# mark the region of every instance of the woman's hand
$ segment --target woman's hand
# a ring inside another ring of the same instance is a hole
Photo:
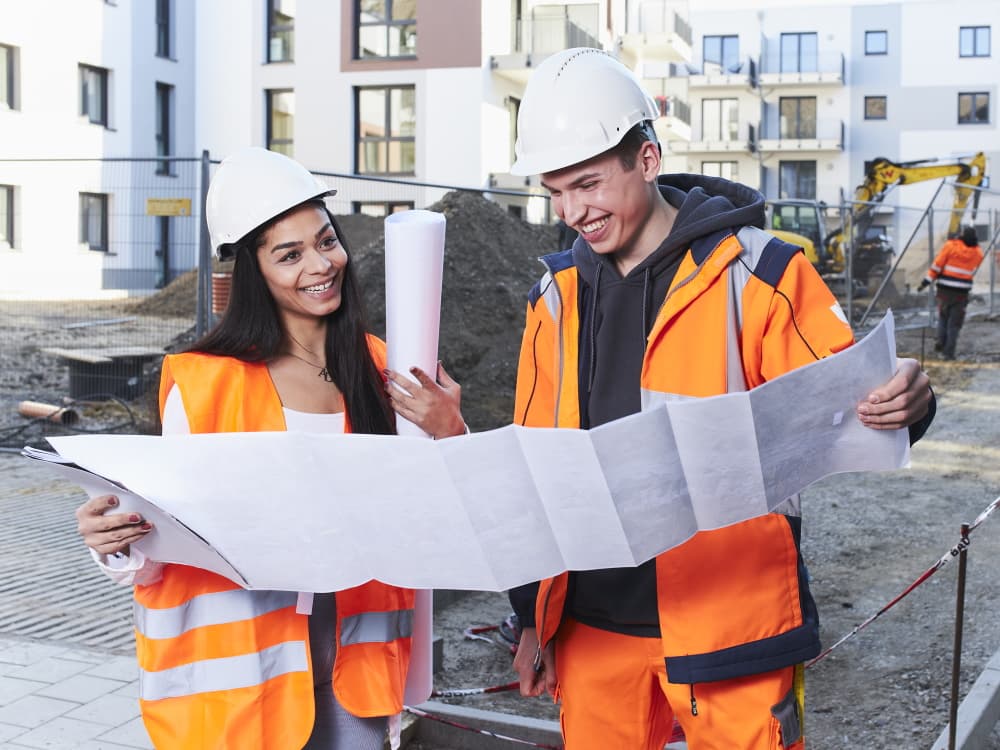
[[[435,439],[464,434],[467,429],[460,410],[461,386],[448,375],[440,361],[437,367],[437,381],[433,380],[418,367],[411,367],[410,372],[417,382],[388,369],[383,371],[387,379],[385,387],[393,409],[401,416],[418,426]]]
[[[154,527],[138,513],[107,513],[117,507],[119,502],[117,498],[111,495],[102,495],[89,500],[77,509],[78,532],[83,538],[87,546],[102,554],[128,553],[129,545],[143,538]]]

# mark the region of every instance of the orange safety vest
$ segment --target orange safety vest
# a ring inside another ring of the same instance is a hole
[[[149,735],[157,748],[301,749],[314,728],[314,706],[307,616],[296,613],[297,592],[248,591],[212,572],[168,563],[159,582],[135,588],[136,649],[140,671],[140,706]],[[333,687],[340,705],[357,716],[385,716],[400,712],[410,653],[414,592],[373,581],[335,594],[337,651],[333,672]],[[286,430],[282,406],[265,364],[189,352],[164,358],[160,388],[161,411],[172,386],[179,387],[192,433]],[[369,342],[377,367],[385,367],[385,344],[371,336]]]
[[[968,246],[961,238],[955,238],[945,242],[926,274],[925,279],[930,282],[937,281],[938,286],[959,290],[971,290],[973,283],[973,277],[984,257],[984,253],[978,245]]]
[[[749,226],[735,235],[727,231],[697,240],[685,254],[648,337],[640,376],[644,410],[676,395],[704,397],[752,388],[802,365],[850,346],[853,336],[836,300],[799,249]],[[662,646],[670,682],[678,683],[707,682],[753,674],[802,662],[819,652],[818,621],[799,554],[799,518],[790,515],[774,513],[717,530],[702,532],[656,558],[657,597]],[[578,345],[581,328],[587,329],[577,302],[578,275],[569,250],[543,259],[549,270],[532,292],[521,349],[514,420],[527,426],[578,428],[580,424]],[[567,593],[568,573],[541,582],[536,600],[536,624],[541,645],[550,642],[561,623]]]

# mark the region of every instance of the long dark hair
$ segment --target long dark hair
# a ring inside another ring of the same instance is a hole
[[[348,418],[354,433],[395,434],[395,419],[383,388],[383,381],[369,351],[366,334],[368,330],[364,306],[347,243],[335,219],[321,201],[309,201],[306,205],[313,205],[325,211],[348,257],[348,262],[342,272],[341,303],[338,309],[327,316],[325,350],[327,370],[342,393]],[[277,220],[300,207],[296,207],[251,232],[237,243],[228,307],[217,325],[203,337],[191,345],[186,351],[233,357],[248,362],[268,361],[282,353],[286,338],[277,307],[259,267],[257,251],[263,235]]]

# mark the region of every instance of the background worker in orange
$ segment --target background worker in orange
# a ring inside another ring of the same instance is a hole
[[[382,750],[388,717],[401,711],[410,652],[414,592],[373,581],[335,594],[298,595],[294,592],[245,591],[226,579],[204,570],[150,561],[130,546],[153,528],[140,517],[115,512],[116,498],[102,495],[80,507],[77,514],[81,534],[109,575],[122,583],[134,583],[141,708],[147,730],[157,748],[239,748],[243,750]],[[229,306],[218,325],[185,353],[165,357],[160,388],[163,434],[270,431],[395,433],[393,408],[437,438],[463,433],[465,428],[459,409],[459,387],[440,369],[440,385],[414,367],[420,385],[385,370],[385,344],[367,333],[361,296],[344,239],[322,199],[334,193],[295,161],[273,152],[251,147],[222,161],[209,187],[206,214],[215,253],[236,260]],[[410,394],[387,388],[387,381],[404,383]],[[253,500],[281,505],[281,496]],[[317,465],[334,485],[338,476]]]
[[[958,337],[963,324],[974,275],[985,255],[978,244],[978,238],[974,226],[965,226],[959,236],[946,241],[918,287],[921,291],[936,280],[936,295],[938,318],[935,350],[941,352],[944,359],[952,361],[955,357]]]
[[[853,335],[836,301],[801,251],[763,232],[764,202],[758,191],[724,180],[687,174],[659,176],[661,154],[652,125],[658,109],[632,73],[601,50],[580,48],[551,55],[532,74],[520,107],[514,175],[540,174],[557,216],[581,234],[571,249],[542,258],[547,273],[530,293],[517,382],[515,421],[528,426],[590,428],[679,396],[709,396],[750,388],[851,345]],[[514,664],[525,696],[548,690],[561,701],[561,723],[567,750],[662,750],[676,714],[691,749],[802,748],[801,663],[819,652],[818,621],[799,552],[800,520],[792,499],[785,513],[773,513],[719,530],[704,533],[636,568],[568,573],[509,592],[524,629]],[[874,429],[911,428],[912,440],[920,436],[932,417],[930,382],[914,360],[900,360],[895,376],[858,405],[857,418]]]

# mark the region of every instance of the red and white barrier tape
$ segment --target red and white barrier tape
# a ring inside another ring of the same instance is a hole
[[[414,707],[404,706],[405,710],[419,717],[424,718],[445,724],[456,728],[499,739],[523,745],[550,750],[563,750],[563,746],[540,743],[513,737],[465,725],[443,717],[435,715]]]
[[[432,692],[430,697],[434,698],[447,697],[447,698],[496,693],[519,689],[519,681],[514,681],[507,684],[478,688],[436,690]]]
[[[949,560],[958,556],[961,551],[969,546],[970,542],[969,536],[965,536],[954,546],[900,593],[884,606],[805,665],[807,669],[824,659],[835,649],[854,636],[883,614],[894,606],[920,585],[930,578],[933,574],[946,565]],[[969,534],[987,519],[997,508],[1000,503],[1000,496],[987,506],[969,527]]]

